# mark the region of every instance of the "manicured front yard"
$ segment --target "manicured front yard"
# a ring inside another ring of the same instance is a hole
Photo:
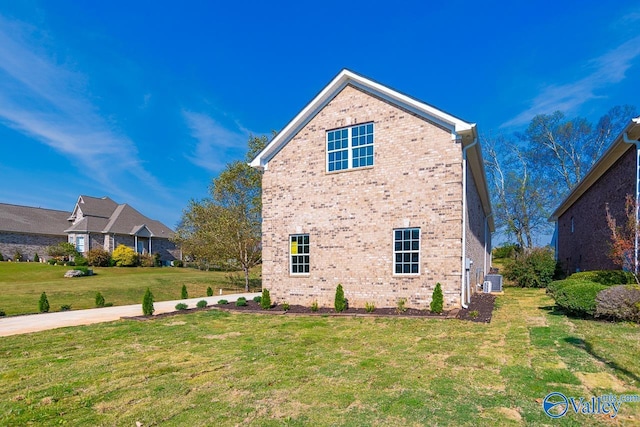
[[[186,285],[190,298],[205,296],[207,287],[211,286],[216,295],[223,289],[223,293],[242,292],[243,288],[233,286],[227,278],[231,273],[201,271],[188,268],[115,268],[93,268],[96,276],[76,278],[64,278],[64,273],[74,267],[57,266],[35,263],[20,263],[0,262],[0,309],[5,311],[7,315],[21,314],[38,312],[38,301],[42,292],[46,292],[52,311],[58,311],[62,305],[69,304],[73,309],[94,308],[96,292],[100,291],[107,301],[115,305],[140,304],[147,286],[151,288],[156,301],[180,299],[182,286]]]
[[[205,425],[346,425],[357,426],[488,425],[612,425],[611,420],[601,416],[569,414],[555,421],[543,413],[541,401],[552,390],[583,398],[605,394],[640,394],[640,368],[636,362],[640,349],[639,326],[568,319],[550,309],[552,302],[540,289],[510,289],[500,298],[491,324],[445,320],[370,318],[296,317],[225,313],[209,311],[142,322],[122,321],[95,326],[72,328],[0,339],[0,425],[136,425]],[[614,425],[640,424],[640,403],[624,403]]]

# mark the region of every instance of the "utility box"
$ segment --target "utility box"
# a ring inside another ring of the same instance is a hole
[[[503,276],[498,274],[490,274],[485,276],[485,281],[483,285],[483,292],[503,292]],[[489,281],[490,285],[487,284]],[[484,289],[489,289],[488,291]]]

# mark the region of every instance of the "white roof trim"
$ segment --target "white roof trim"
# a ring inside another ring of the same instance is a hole
[[[365,91],[402,107],[418,115],[426,118],[450,130],[454,139],[458,134],[475,133],[475,125],[464,121],[438,109],[357,74],[347,69],[343,69],[295,118],[287,124],[265,148],[250,162],[250,166],[266,169],[269,161],[292,138],[329,102],[345,87],[350,84]]]

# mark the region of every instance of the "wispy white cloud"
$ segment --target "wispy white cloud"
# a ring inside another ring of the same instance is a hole
[[[99,114],[97,107],[92,104],[85,88],[86,76],[74,70],[67,64],[57,62],[52,54],[42,45],[49,40],[26,23],[10,20],[0,15],[0,122],[54,149],[68,158],[84,176],[95,181],[109,193],[127,195],[126,190],[118,186],[119,179],[125,175],[131,176],[143,185],[162,194],[162,189],[156,178],[144,169],[135,144]]]
[[[640,56],[640,35],[629,40],[607,53],[588,62],[585,68],[589,72],[586,76],[574,82],[558,85],[547,85],[532,101],[532,106],[501,125],[502,128],[515,127],[527,124],[535,115],[552,113],[557,110],[568,112],[575,110],[589,100],[603,97],[596,92],[611,85],[621,82],[625,77],[627,70],[632,66],[634,61]]]
[[[237,159],[239,154],[246,150],[247,139],[250,132],[246,129],[236,124],[237,129],[232,130],[225,127],[206,114],[189,111],[183,111],[183,115],[190,131],[191,136],[197,141],[193,154],[187,155],[187,159],[194,164],[211,172],[218,172],[223,169],[228,161],[232,159]]]

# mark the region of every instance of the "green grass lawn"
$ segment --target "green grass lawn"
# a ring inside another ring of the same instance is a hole
[[[124,321],[0,338],[0,425],[134,425],[138,420],[145,426],[280,425],[411,426],[639,425],[640,403],[624,403],[617,419],[570,413],[554,421],[542,411],[541,402],[549,392],[558,391],[577,398],[605,394],[640,394],[639,325],[570,319],[550,309],[552,302],[542,290],[509,288],[500,298],[491,325],[450,320],[262,315],[207,311],[146,321]]]
[[[73,267],[58,266],[36,263],[22,263],[0,262],[0,308],[10,315],[32,313],[38,312],[38,301],[42,292],[46,292],[52,311],[58,311],[62,305],[69,304],[74,309],[93,308],[95,304],[95,296],[98,291],[102,293],[106,301],[115,305],[140,304],[147,286],[151,289],[156,301],[173,300],[180,299],[182,286],[186,285],[190,298],[205,296],[207,287],[211,286],[216,296],[222,288],[224,293],[243,292],[243,288],[233,285],[227,278],[231,273],[219,272],[208,272],[187,268],[93,268],[96,276],[76,278],[64,278],[64,273]]]

